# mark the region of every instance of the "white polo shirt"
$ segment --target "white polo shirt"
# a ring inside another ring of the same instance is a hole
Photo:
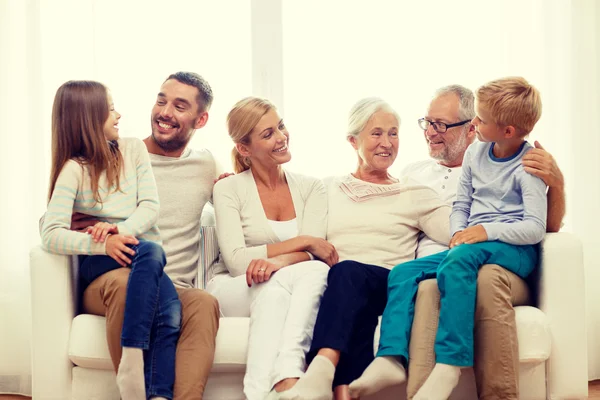
[[[445,202],[451,206],[455,199],[458,181],[462,171],[462,167],[449,168],[439,164],[433,159],[412,163],[405,167],[400,175],[403,177],[407,176],[420,183],[428,186],[435,190]],[[421,233],[418,246],[416,253],[416,258],[422,257],[437,253],[448,249],[448,247],[434,241],[428,237]]]

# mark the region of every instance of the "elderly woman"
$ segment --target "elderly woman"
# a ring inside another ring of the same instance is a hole
[[[325,240],[327,217],[327,199],[325,189],[320,180],[284,170],[282,166],[290,160],[289,133],[275,107],[267,100],[251,97],[239,101],[230,112],[227,119],[229,135],[234,142],[233,157],[236,175],[217,182],[213,192],[219,244],[223,261],[208,284],[206,289],[219,300],[221,311],[225,316],[250,316],[250,326],[247,369],[244,381],[244,392],[248,400],[263,400],[267,397],[276,398],[279,392],[291,387],[305,371],[305,355],[309,348],[320,299],[325,288],[329,267],[339,261],[334,247]]]
[[[348,384],[359,377],[373,359],[373,339],[379,316],[383,313],[387,299],[387,280],[390,269],[399,263],[414,259],[420,231],[441,243],[447,244],[449,240],[449,208],[432,189],[407,179],[396,179],[387,172],[397,156],[400,119],[394,110],[385,102],[376,98],[368,98],[358,102],[350,111],[347,139],[357,153],[358,166],[354,173],[328,180],[326,185],[330,207],[328,217],[327,240],[336,247],[341,262],[332,267],[328,276],[328,286],[323,296],[315,327],[311,349],[308,355],[310,367],[293,388],[280,395],[283,400],[323,400],[332,398],[332,383],[338,399],[348,399]]]

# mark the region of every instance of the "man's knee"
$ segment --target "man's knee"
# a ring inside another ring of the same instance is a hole
[[[421,304],[436,307],[439,311],[440,294],[436,279],[427,279],[420,282],[418,286],[418,290],[416,300],[416,304]]]
[[[119,302],[124,304],[126,296],[130,272],[130,268],[119,268],[102,275],[105,276],[104,289],[104,295],[105,303]]]
[[[500,311],[512,310],[511,295],[511,287],[510,280],[505,269],[497,265],[489,264],[482,267],[478,273],[477,286],[476,319],[485,318],[487,315],[493,317]]]
[[[195,289],[186,289],[179,292],[182,307],[183,321],[191,322],[206,323],[207,318],[218,320],[219,316],[219,304],[217,299],[206,291]]]
[[[102,275],[93,281],[85,290],[83,294],[83,304],[85,312],[100,315],[105,315],[108,307],[117,307],[124,308],[130,269],[126,268],[118,268]]]

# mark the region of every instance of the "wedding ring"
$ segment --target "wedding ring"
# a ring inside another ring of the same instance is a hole
[[[258,272],[259,270],[259,272],[263,272],[267,269],[263,268],[259,268]]]

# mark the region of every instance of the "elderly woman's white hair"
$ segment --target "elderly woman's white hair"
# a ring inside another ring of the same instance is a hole
[[[399,126],[401,122],[401,119],[395,110],[386,102],[380,98],[376,97],[370,97],[359,100],[351,109],[349,115],[347,137],[347,139],[358,136],[359,134],[364,128],[373,115],[379,111],[387,112],[393,115],[397,120]]]

